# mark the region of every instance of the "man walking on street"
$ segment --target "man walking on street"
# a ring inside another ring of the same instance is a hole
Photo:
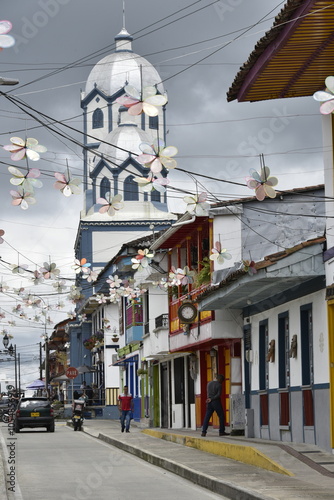
[[[121,432],[124,432],[124,428],[128,434],[130,427],[131,413],[133,412],[133,400],[132,395],[128,393],[128,386],[124,386],[123,390],[125,390],[123,394],[119,395],[118,402],[118,408],[120,412],[121,416],[120,415],[121,421]]]
[[[219,430],[219,436],[225,436],[230,434],[225,432],[224,413],[221,401],[222,385],[224,380],[224,376],[220,374],[216,375],[216,380],[209,382],[207,386],[207,401],[206,399],[207,407],[206,412],[202,428],[202,432],[201,436],[205,438],[208,429],[209,421],[213,413],[216,412],[219,418],[220,425]]]

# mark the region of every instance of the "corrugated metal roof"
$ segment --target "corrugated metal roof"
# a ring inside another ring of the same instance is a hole
[[[252,101],[292,97],[309,96],[325,87],[324,79],[333,73],[334,61],[334,3],[329,0],[288,0],[280,14],[276,17],[273,26],[257,44],[246,62],[241,68],[227,94],[227,100]]]

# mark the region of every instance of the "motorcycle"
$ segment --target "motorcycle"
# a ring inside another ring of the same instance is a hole
[[[83,412],[84,414],[85,401],[81,400],[74,400],[73,404],[72,421],[74,429],[74,431],[78,431],[77,430],[81,431],[83,422],[84,421]]]

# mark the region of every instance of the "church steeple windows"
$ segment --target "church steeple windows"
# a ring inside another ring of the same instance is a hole
[[[160,192],[156,190],[153,190],[151,193],[151,201],[160,202],[161,200]]]
[[[100,108],[96,108],[93,113],[92,120],[92,128],[95,129],[99,128],[103,128],[104,124],[104,117],[103,112]]]
[[[158,130],[158,116],[149,116],[149,129]]]
[[[139,201],[139,194],[138,183],[137,183],[133,180],[135,176],[129,175],[124,181],[124,195],[123,197],[124,201]]]
[[[108,178],[106,177],[104,177],[101,182],[100,185],[100,197],[105,198],[106,195],[109,191],[110,193],[110,182]]]

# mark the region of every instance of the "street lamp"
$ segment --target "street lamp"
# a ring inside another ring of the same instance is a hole
[[[16,345],[13,346],[11,343],[9,347],[9,338],[6,332],[3,337],[3,344],[5,349],[4,351],[0,351],[0,353],[4,354],[8,354],[12,357],[14,357],[15,367],[15,390],[17,390],[17,360],[16,349]],[[19,378],[20,380],[20,375]],[[20,391],[20,386],[19,389]]]
[[[2,77],[0,77],[0,85],[15,85],[19,83],[19,81],[15,79],[6,78]]]

